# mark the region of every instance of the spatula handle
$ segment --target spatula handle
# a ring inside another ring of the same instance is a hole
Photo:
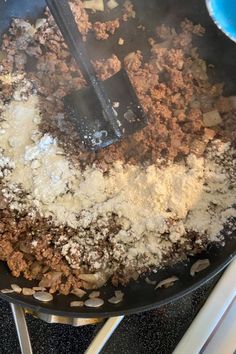
[[[88,56],[87,51],[85,47],[82,35],[79,31],[72,12],[69,4],[67,0],[46,0],[48,6],[62,34],[68,46],[71,53],[75,59],[77,64],[81,71],[87,82],[90,83],[92,77],[96,78],[96,74]]]
[[[79,31],[72,12],[69,4],[67,0],[46,0],[48,6],[63,36],[76,62],[88,84],[89,84],[93,87],[102,107],[106,119],[108,119],[117,135],[119,137],[121,136],[121,132],[112,108],[112,106],[106,93],[101,82],[97,79],[96,74],[86,50],[84,42],[81,34]]]

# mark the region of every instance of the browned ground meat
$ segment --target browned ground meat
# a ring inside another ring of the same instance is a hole
[[[95,61],[94,65],[98,75],[101,80],[105,80],[112,76],[116,73],[121,69],[121,63],[117,57],[116,55],[112,55],[110,59],[104,60]]]
[[[8,267],[12,270],[12,274],[16,277],[19,277],[22,272],[27,269],[27,264],[23,257],[23,253],[21,252],[13,252],[9,258],[7,260]]]
[[[85,151],[82,146],[74,122],[65,117],[62,98],[66,94],[85,85],[84,80],[79,72],[64,43],[62,38],[51,17],[44,24],[39,28],[22,52],[26,52],[35,63],[35,70],[29,74],[37,90],[41,94],[42,122],[42,132],[49,132],[58,138],[60,143],[70,156],[80,162],[82,166],[91,163],[96,163],[106,170],[113,161],[119,159],[131,164],[138,163],[152,164],[160,156],[170,160],[178,159],[192,151],[201,154],[204,150],[209,140],[216,136],[228,135],[233,140],[235,132],[229,128],[234,120],[230,103],[225,109],[227,98],[222,97],[222,84],[211,85],[208,80],[206,63],[200,59],[192,43],[192,33],[202,36],[204,30],[200,25],[194,26],[190,21],[186,20],[181,23],[182,30],[178,34],[174,29],[162,25],[157,28],[157,38],[149,40],[151,47],[151,56],[148,61],[144,61],[140,50],[129,54],[124,58],[124,63],[136,91],[149,119],[149,125],[142,131],[96,154]],[[15,54],[18,53],[17,40],[24,35],[24,31],[19,29],[18,23],[14,21],[12,26],[10,35],[5,35],[2,46],[5,59],[3,63],[5,71],[12,71],[16,63]],[[113,54],[109,59],[96,61],[94,64],[100,78],[104,80],[119,70],[121,66],[120,60]],[[202,114],[217,108],[228,123],[218,129],[205,132],[205,128],[202,123]],[[10,98],[12,87],[10,85],[4,89],[10,90],[4,97]],[[42,45],[45,49],[42,53]]]
[[[142,52],[138,50],[137,52],[132,52],[127,55],[124,59],[124,64],[127,70],[131,71],[129,72],[136,71],[141,67],[143,58],[141,53]]]
[[[3,260],[7,260],[10,255],[12,254],[13,250],[12,246],[10,242],[5,240],[6,239],[4,239],[0,241],[0,259]]]
[[[86,40],[86,36],[88,32],[92,27],[92,25],[89,20],[88,14],[87,13],[83,7],[82,2],[79,0],[71,0],[70,3],[71,9],[74,14],[76,23],[77,23],[80,32],[83,36],[84,40]]]
[[[114,34],[115,32],[119,27],[120,26],[119,19],[115,19],[115,20],[104,22],[95,22],[93,25],[93,31],[94,29],[96,39],[101,40],[105,40],[109,38],[109,36]]]
[[[71,159],[78,160],[83,167],[94,162],[106,172],[115,160],[121,160],[131,164],[143,163],[145,165],[155,162],[157,158],[164,157],[166,161],[178,159],[187,155],[191,152],[202,155],[209,141],[216,136],[226,136],[235,140],[235,132],[232,126],[235,117],[229,100],[222,96],[222,84],[211,85],[208,80],[206,63],[199,58],[197,51],[192,44],[192,35],[203,35],[204,30],[200,25],[194,26],[188,19],[181,23],[182,30],[178,33],[172,28],[161,26],[156,29],[156,37],[149,40],[151,52],[149,59],[145,61],[140,50],[128,54],[123,62],[149,120],[148,126],[142,131],[95,154],[83,150],[74,122],[65,116],[62,97],[73,90],[83,87],[86,83],[78,70],[51,16],[46,12],[46,20],[31,37],[25,31],[24,26],[20,26],[19,20],[14,20],[9,33],[4,35],[0,54],[1,58],[0,74],[12,73],[16,69],[20,72],[25,71],[26,60],[31,63],[32,68],[28,74],[40,96],[40,107],[42,115],[41,131],[49,133],[57,137],[59,142]],[[22,274],[28,279],[36,279],[42,286],[49,287],[51,292],[59,291],[65,295],[82,286],[86,288],[88,284],[79,278],[79,272],[93,269],[92,259],[87,255],[81,256],[81,263],[84,268],[78,271],[73,270],[57,250],[57,239],[64,234],[71,236],[78,232],[65,226],[57,227],[49,221],[40,218],[33,220],[24,215],[20,215],[10,211],[0,194],[0,260],[6,261],[14,276]],[[185,256],[186,250],[190,250],[195,253],[206,247],[207,241],[198,235],[193,234],[189,236],[188,243],[180,246],[174,245],[166,257],[175,255],[176,259]],[[119,71],[123,63],[113,54],[109,59],[96,61],[94,65],[99,77],[104,80]],[[84,37],[92,27],[86,12],[82,9],[80,0],[72,3],[72,8],[76,13],[76,20]],[[202,114],[216,108],[221,114],[225,124],[216,129],[205,128],[202,123]],[[93,26],[100,40],[113,33],[120,26],[118,20],[97,24]],[[11,84],[1,83],[0,96],[5,104],[11,97],[14,90]],[[132,4],[127,0],[124,6],[123,21],[136,17]],[[104,244],[108,243],[107,238],[99,242],[95,239],[89,239],[93,247],[97,247],[99,255],[103,253]],[[122,269],[112,278],[115,285],[118,281],[126,282],[134,270],[130,268],[130,275],[124,279]],[[112,253],[112,243],[108,251]],[[32,239],[37,242],[32,246]],[[112,236],[112,223],[110,232]]]
[[[123,15],[122,17],[123,21],[127,21],[131,18],[135,18],[136,15],[133,4],[132,3],[130,0],[126,0],[123,5]]]
[[[69,231],[73,234],[75,230],[69,230],[52,226],[49,233],[49,227],[47,220],[37,219],[33,221],[26,216],[21,216],[20,221],[15,214],[9,212],[5,209],[0,212],[1,225],[5,226],[0,228],[0,260],[7,261],[8,266],[14,276],[18,277],[23,274],[25,278],[30,279],[42,280],[39,285],[45,287],[50,287],[50,291],[54,292],[58,290],[64,294],[68,294],[71,289],[81,287],[81,281],[77,276],[78,271],[73,271],[62,258],[59,251],[55,250],[52,240],[55,235],[54,243],[61,234]],[[32,234],[38,242],[34,247],[32,246]],[[48,278],[48,283],[45,282]]]
[[[56,245],[58,239],[65,234],[72,236],[79,232],[66,226],[57,227],[47,220],[40,218],[31,220],[28,216],[21,215],[20,219],[13,211],[10,216],[8,210],[0,211],[0,218],[5,227],[0,233],[0,260],[7,261],[8,266],[14,276],[18,277],[22,275],[27,279],[31,280],[33,279],[39,281],[39,286],[48,288],[51,293],[58,291],[65,295],[81,287],[86,289],[96,287],[80,279],[81,272],[87,272],[90,267],[92,269],[94,260],[88,254],[84,254],[81,260],[81,270],[73,270],[62,257]],[[173,244],[173,248],[164,256],[169,263],[170,254],[173,262],[180,258],[186,258],[186,249],[191,249],[194,254],[200,251],[207,245],[207,239],[195,233],[189,235],[189,241],[184,245]],[[118,282],[125,284],[129,280],[131,276],[135,277],[135,269],[125,270],[126,275],[125,278],[121,267],[112,278],[113,284],[117,286]],[[106,238],[96,240],[96,236],[90,236],[89,241],[93,250],[97,248],[102,256],[104,247],[108,247],[108,242]],[[109,233],[112,239],[112,234],[118,228],[111,220],[110,227],[111,229]],[[112,252],[113,245],[110,241],[109,248],[109,252]],[[32,244],[32,239],[34,239],[35,244]],[[5,231],[10,229],[11,232]]]

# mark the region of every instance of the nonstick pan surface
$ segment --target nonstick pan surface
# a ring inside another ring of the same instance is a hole
[[[144,280],[132,281],[126,287],[122,289],[125,295],[122,303],[115,305],[110,304],[106,300],[113,296],[114,288],[110,283],[101,289],[101,296],[105,301],[104,305],[98,309],[82,308],[77,311],[70,307],[70,302],[77,299],[72,295],[55,295],[52,302],[45,304],[40,303],[31,297],[15,294],[0,294],[5,299],[10,302],[18,303],[33,310],[57,315],[90,318],[88,317],[108,317],[116,315],[136,313],[158,307],[180,297],[196,288],[211,278],[226,266],[236,254],[236,234],[227,236],[225,246],[211,245],[206,252],[197,257],[191,257],[188,262],[182,263],[156,271],[152,278],[158,281],[162,280],[172,275],[176,275],[180,279],[172,287],[155,291],[152,286],[147,284]],[[165,23],[176,27],[186,17],[196,23],[202,24],[206,29],[206,35],[196,43],[200,49],[201,56],[209,62],[215,65],[215,74],[211,79],[219,82],[223,80],[226,84],[225,94],[236,94],[236,45],[217,29],[207,12],[204,0],[133,0],[136,11],[136,19],[125,23],[122,29],[122,37],[125,41],[125,46],[117,46],[117,40],[121,35],[119,31],[107,41],[95,41],[90,37],[88,41],[90,54],[95,57],[107,57],[113,53],[118,55],[121,59],[130,52],[139,49],[146,55],[148,51],[147,46],[147,38],[153,36],[157,24]],[[18,17],[33,20],[42,15],[46,4],[43,0],[0,0],[0,35],[6,31],[12,17]],[[13,278],[4,262],[0,262],[0,288],[8,288],[14,283],[27,287],[32,287],[36,283],[28,281],[23,278]],[[191,277],[189,271],[191,266],[198,258],[208,258],[211,264],[207,269],[199,273],[195,277]],[[137,23],[146,26],[146,31],[137,31]],[[104,20],[104,14],[96,15],[98,19]],[[118,14],[114,13],[114,18]]]

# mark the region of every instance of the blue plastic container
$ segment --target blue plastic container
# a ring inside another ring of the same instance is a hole
[[[206,3],[210,14],[217,26],[229,37],[234,41],[236,42],[236,0],[206,0]]]

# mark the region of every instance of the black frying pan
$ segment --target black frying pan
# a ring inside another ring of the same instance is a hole
[[[104,305],[99,309],[82,308],[76,311],[68,305],[72,300],[76,300],[75,296],[56,295],[51,303],[43,304],[30,297],[14,294],[0,294],[5,299],[10,302],[17,303],[34,310],[63,316],[86,317],[108,317],[117,315],[134,313],[158,307],[180,297],[196,288],[214,276],[227,265],[236,254],[236,234],[226,237],[226,243],[223,248],[216,245],[211,245],[208,250],[196,258],[192,257],[188,262],[182,263],[158,271],[153,277],[157,282],[172,275],[177,275],[179,279],[172,287],[156,291],[143,280],[136,282],[132,281],[123,290],[125,295],[122,303],[115,305],[109,304],[106,300],[113,295],[114,289],[110,283],[101,289],[101,296],[105,301]],[[173,26],[178,26],[179,22],[186,17],[196,23],[200,23],[206,27],[207,33],[198,43],[202,57],[215,65],[216,69],[215,79],[226,83],[226,94],[236,94],[236,45],[223,35],[214,25],[207,12],[204,0],[132,0],[136,8],[137,17],[136,21],[145,25],[147,33],[140,31],[137,36],[136,25],[131,21],[126,22],[122,30],[122,36],[125,40],[125,46],[116,46],[117,40],[121,35],[118,31],[109,41],[93,41],[91,46],[98,57],[105,57],[115,52],[121,59],[131,51],[140,49],[147,53],[146,38],[153,36],[156,24],[165,22]],[[43,0],[0,0],[0,34],[7,30],[11,17],[34,19],[42,15],[45,4]],[[35,282],[30,282],[22,278],[13,278],[4,262],[0,262],[0,288],[9,288],[11,283],[16,283],[21,286],[30,287],[34,286]],[[189,273],[190,265],[199,258],[208,258],[211,262],[210,267],[193,277]],[[103,21],[105,14],[96,15]],[[88,41],[91,45],[91,37]]]

